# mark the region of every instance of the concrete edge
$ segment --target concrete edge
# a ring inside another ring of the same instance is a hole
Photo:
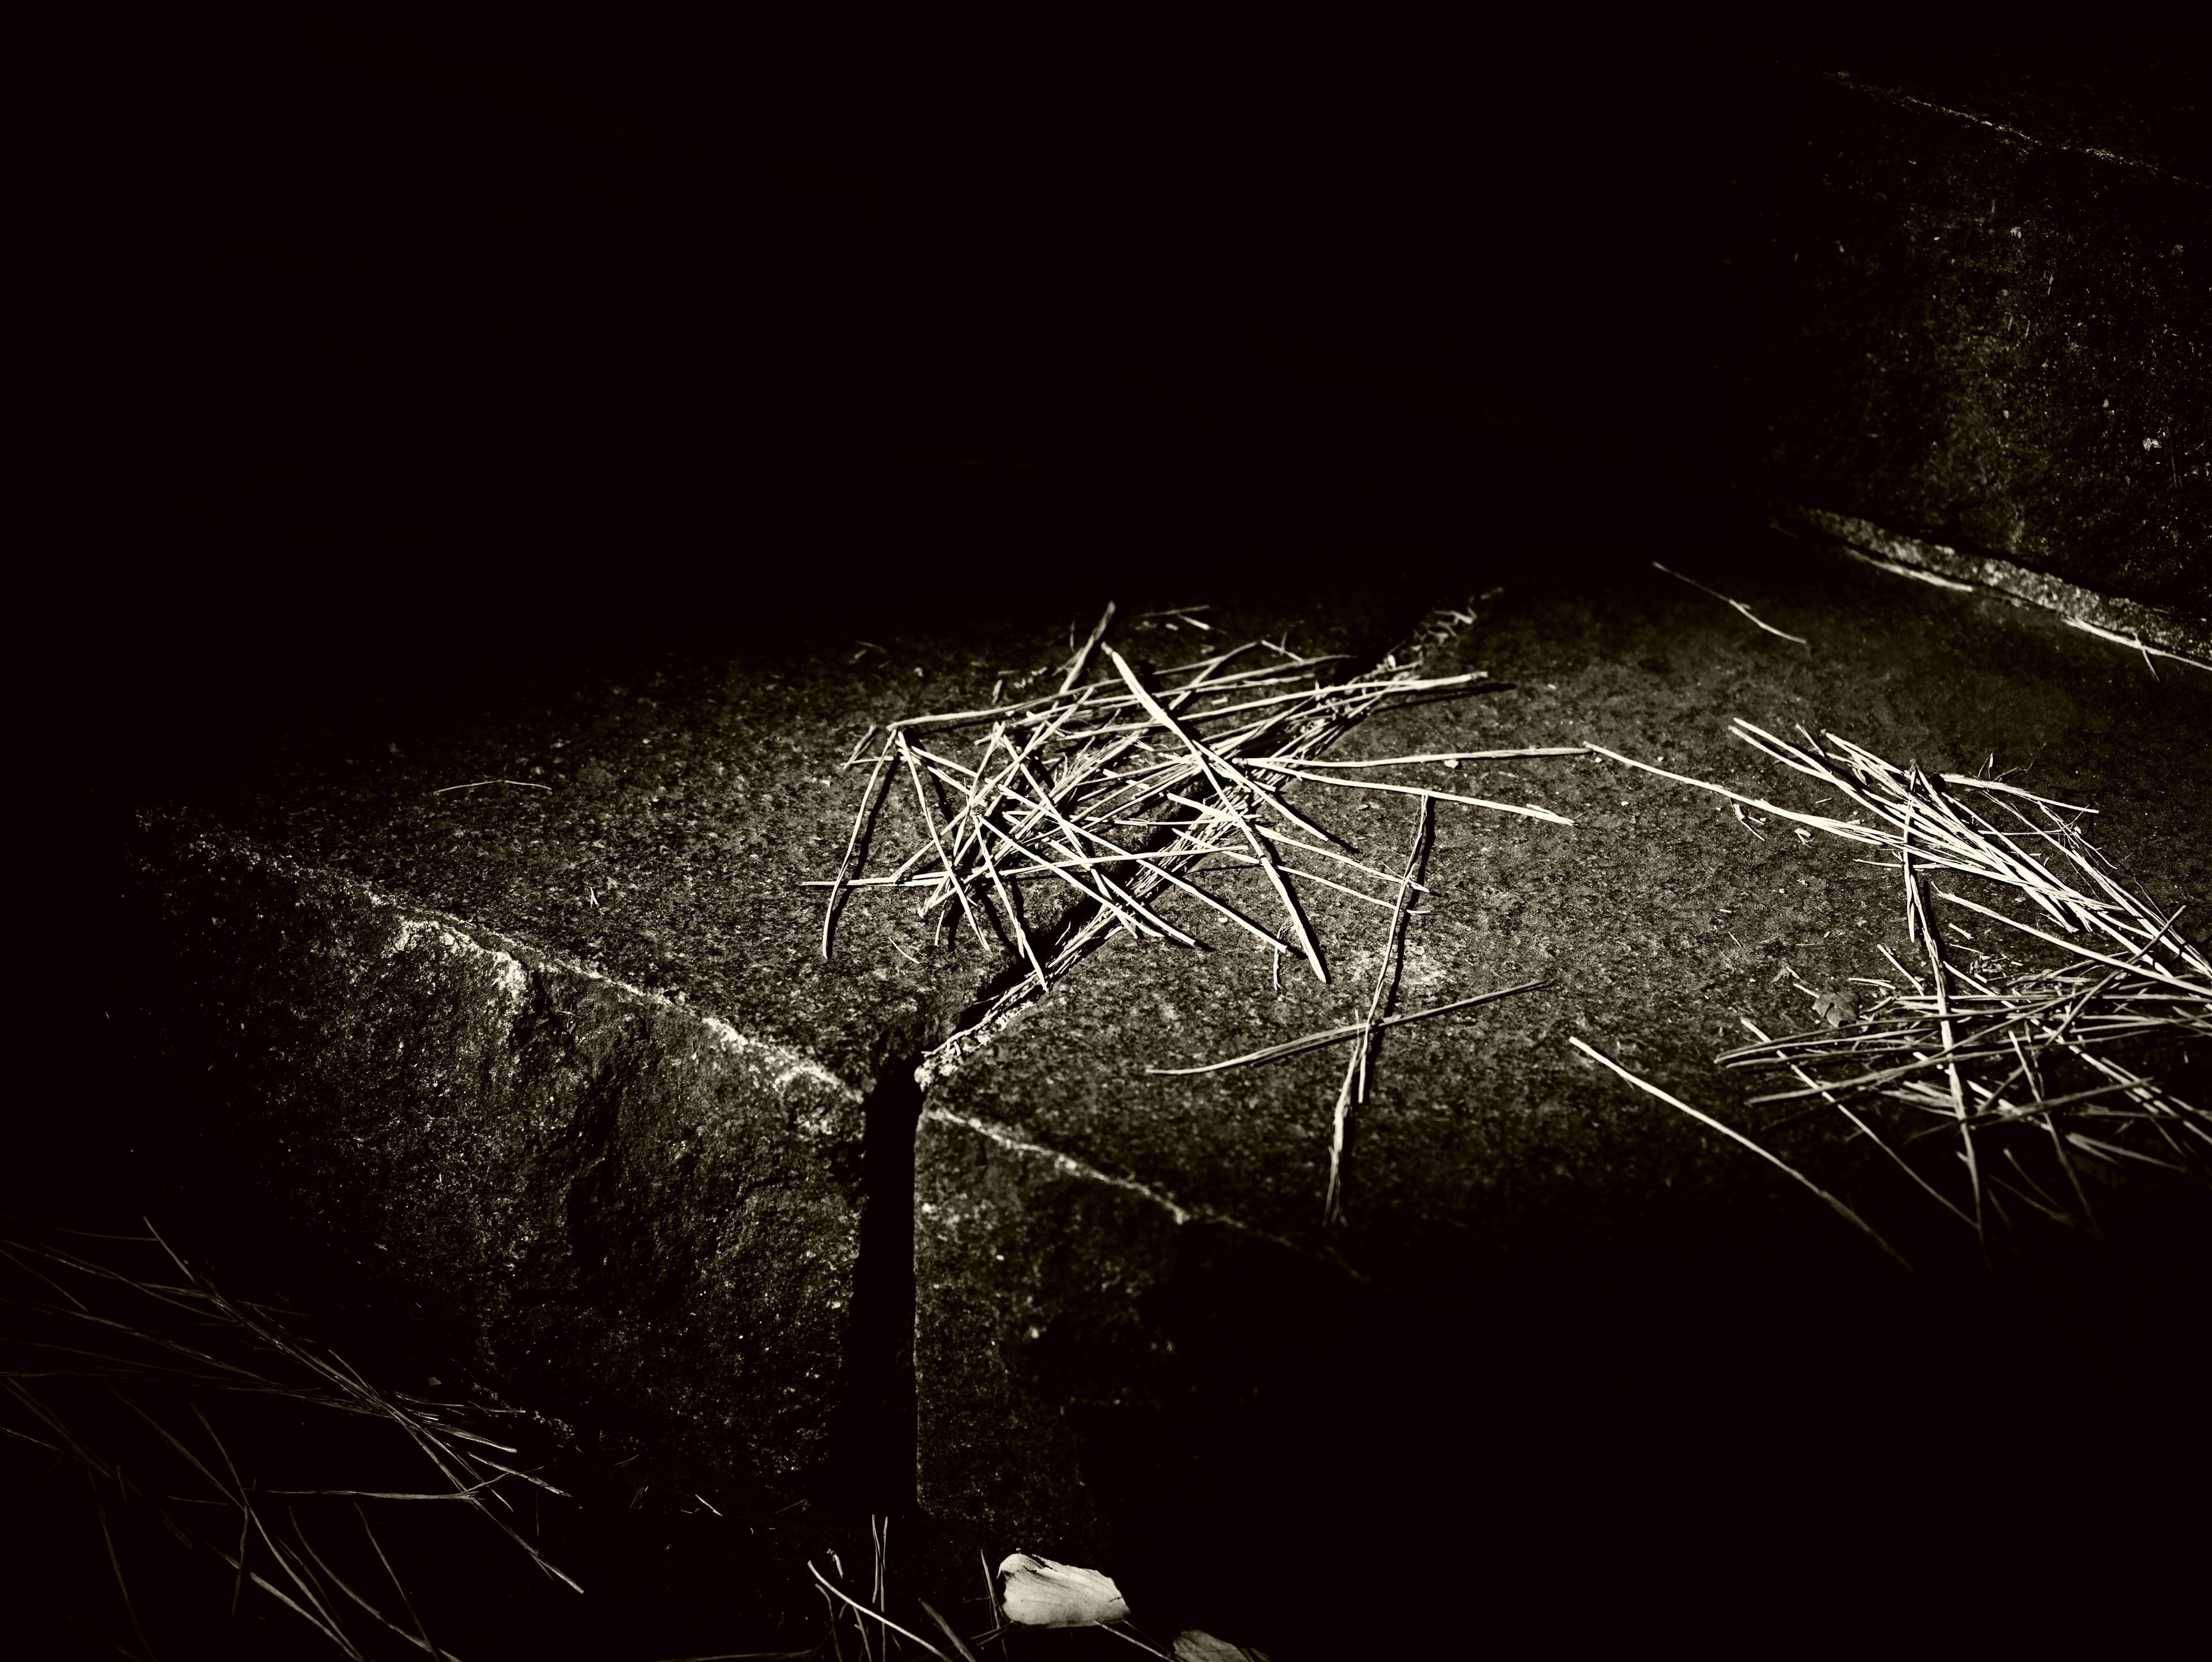
[[[1773,504],[1778,519],[1809,527],[1844,545],[1856,557],[1894,573],[1960,590],[1994,594],[2010,602],[2052,611],[2077,627],[2117,637],[2124,648],[2140,643],[2212,671],[2212,623],[2179,612],[2100,593],[1996,557],[1973,554],[1885,529],[1865,520],[1784,500]]]
[[[183,849],[212,859],[233,858],[270,868],[289,880],[331,882],[353,890],[370,904],[402,914],[395,951],[403,949],[426,929],[435,928],[446,936],[449,950],[480,953],[505,962],[500,973],[527,974],[520,954],[540,960],[581,980],[601,984],[666,1014],[696,1020],[726,1052],[748,1056],[773,1069],[773,1084],[779,1091],[801,1077],[860,1102],[873,1087],[848,1081],[816,1060],[781,1044],[748,1035],[721,1017],[678,999],[648,990],[593,968],[573,956],[423,904],[386,892],[368,880],[333,867],[314,864],[271,851],[246,837],[199,828],[182,841]],[[141,832],[149,830],[158,816],[143,813],[137,816]]]

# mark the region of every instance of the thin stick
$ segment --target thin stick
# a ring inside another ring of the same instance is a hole
[[[853,858],[866,825],[878,803],[878,788],[892,756],[888,749],[878,758],[853,825],[848,843],[836,877],[832,880],[823,924],[821,953],[825,962],[831,958],[833,933],[842,893],[852,869]]]
[[[1804,638],[1789,634],[1765,623],[1747,606],[1692,578],[1674,570],[1654,559],[1651,563],[1655,568],[1690,585],[1725,603],[1763,630],[1784,639],[1806,646],[1809,653],[1809,642]]]
[[[2092,951],[2078,943],[2067,941],[2014,919],[2000,912],[1944,890],[1936,892],[1954,904],[1961,904],[2061,947],[2077,955],[2179,988],[2194,997],[2212,998],[2212,989],[2165,972],[2151,964],[2131,964]]]
[[[1910,798],[1905,826],[1906,846],[1900,852],[1907,894],[1909,923],[1916,921],[1929,960],[1942,1038],[1946,1052],[1956,1050],[1957,1042],[1949,1009],[1948,981],[1939,939],[1929,923],[1911,867]],[[1977,1151],[1968,1118],[1961,1077],[1955,1058],[1947,1063],[1947,1072],[1973,1195],[1976,1232],[1986,1262],[1988,1254],[1981,1177]]]
[[[988,953],[991,944],[984,935],[963,886],[945,849],[928,807],[921,766],[902,731],[896,734],[897,746],[906,763],[913,782],[921,817],[955,892],[977,939]]]
[[[1402,945],[1402,931],[1412,878],[1428,843],[1431,819],[1431,807],[1425,796],[1418,813],[1416,831],[1390,922],[1365,1021],[1362,1025],[1333,1114],[1329,1171],[1324,1207],[1324,1223],[1341,1226],[1345,1221],[1341,1190],[1341,1160],[1350,1107],[1366,1101],[1370,1056],[1377,1024]]]
[[[1519,806],[1413,787],[1371,781],[1333,779],[1313,775],[1274,758],[1255,758],[1250,764],[1318,783],[1426,797],[1434,801],[1465,804],[1535,819],[1571,827],[1577,822],[1548,810],[1531,805]]]
[[[550,791],[551,787],[542,783],[501,778],[493,778],[436,788],[428,794],[434,794],[476,788],[490,784],[505,784]]]
[[[1336,760],[1319,758],[1304,758],[1304,766],[1319,768],[1364,769],[1417,764],[1454,763],[1461,761],[1525,758],[1588,754],[1586,746],[1578,746],[1443,753],[1431,753],[1358,760]]]
[[[1432,832],[1432,806],[1425,797],[1418,811],[1416,832],[1403,874],[1399,880],[1397,897],[1368,1016],[1366,1032],[1359,1044],[1360,1068],[1358,1101],[1364,1105],[1367,1097],[1369,1062],[1376,1020],[1380,1017],[1390,986],[1395,983],[1394,971],[1401,958],[1403,934],[1413,874],[1419,868]]]
[[[1164,708],[1143,685],[1126,661],[1110,647],[1105,649],[1128,686],[1158,722],[1187,746],[1202,767],[1215,768],[1305,831],[1327,841],[1342,843],[1342,840],[1300,815],[1265,788],[1253,782],[1231,763],[1202,743]]]
[[[1825,1087],[1802,1067],[1793,1064],[1790,1070],[1808,1085],[1813,1087],[1919,1186],[1970,1228],[1976,1227],[1975,1221],[1927,1182],[1914,1168],[1838,1097]],[[1739,1017],[1743,1026],[1763,1041],[1772,1043],[1765,1033],[1747,1018]]]
[[[2124,636],[2076,618],[2069,617],[2063,621],[2068,625],[2118,645],[2132,647],[2146,655],[2146,662],[2151,654],[2164,657],[2202,669],[2212,670],[2212,664],[2180,654],[2148,646],[2136,635]]]
[[[1062,696],[1068,692],[1080,679],[1094,650],[1105,632],[1115,613],[1115,603],[1109,600],[1098,621],[1069,667],[1058,691]]]
[[[1195,1067],[1175,1068],[1146,1067],[1146,1074],[1164,1076],[1190,1076],[1267,1062],[1343,1042],[1369,1031],[1369,1024],[1364,1021],[1334,1029],[1326,1030],[1235,1057]],[[1547,979],[1538,979],[1413,1012],[1383,1018],[1372,1025],[1378,1031],[1425,1020],[1553,984]]]
[[[1846,1220],[1869,1235],[1883,1251],[1909,1271],[1911,1265],[1850,1208],[1779,1158],[1741,1133],[1634,1075],[1577,1036],[1569,1035],[1570,1042],[1638,1089],[1673,1106],[1735,1141],[1772,1165],[1821,1198]]]

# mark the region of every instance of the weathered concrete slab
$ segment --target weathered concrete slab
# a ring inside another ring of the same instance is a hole
[[[2205,444],[2212,381],[2199,346],[2208,323],[2203,273],[2212,186],[2200,155],[2154,142],[2180,88],[2152,74],[2106,82],[2059,72],[1947,89],[1870,75],[1771,69],[1716,89],[1706,142],[1686,163],[1712,194],[1688,209],[1680,255],[1693,273],[1705,320],[1698,325],[1724,466],[1806,507],[1869,521],[1884,530],[2014,560],[2093,589],[2205,615],[2212,600],[2199,543],[2212,508]]]
[[[733,621],[728,651],[670,655],[634,675],[580,670],[540,703],[441,712],[386,741],[364,732],[310,737],[234,782],[185,792],[179,810],[282,855],[350,874],[422,904],[521,938],[802,1053],[865,1092],[893,1056],[911,1056],[948,1031],[992,976],[1014,961],[1009,942],[982,950],[967,932],[938,934],[888,897],[861,892],[848,902],[834,958],[820,956],[823,892],[803,885],[836,873],[868,773],[843,766],[872,724],[985,703],[1002,683],[1009,697],[1056,684],[1075,636],[1094,622],[1103,596],[1078,619],[995,615],[979,604],[972,620],[872,631],[871,641],[762,638]],[[1299,648],[1377,651],[1424,604],[1383,580],[1297,606],[1245,606],[1227,614],[1217,634],[1124,623],[1162,664],[1205,655],[1206,642],[1300,627]],[[894,776],[872,842],[878,855],[921,837],[910,781]],[[1124,594],[1124,618],[1146,604]]]
[[[181,1075],[216,1075],[223,1118],[201,1130],[209,1164],[250,1171],[270,1232],[293,1231],[356,1263],[361,1281],[422,1314],[426,1341],[533,1405],[653,1439],[715,1472],[776,1485],[817,1470],[849,1354],[854,1273],[861,1220],[862,1095],[817,1062],[700,1013],[458,918],[399,902],[361,882],[227,843],[150,825],[133,879],[151,976],[175,992],[152,1013],[157,1045]]]
[[[1894,880],[1855,862],[1851,846],[1740,825],[1714,797],[1587,757],[1382,770],[1370,777],[1547,806],[1577,820],[1573,829],[1440,805],[1426,898],[1407,936],[1399,1009],[1545,976],[1553,988],[1386,1035],[1348,1148],[1348,1227],[1322,1227],[1328,1129],[1343,1050],[1195,1078],[1155,1076],[1358,1019],[1373,987],[1388,914],[1303,885],[1332,980],[1229,946],[1208,955],[1119,940],[927,1095],[918,1140],[916,1248],[923,1502],[1030,1540],[1146,1559],[1164,1576],[1238,1555],[1279,1588],[1373,1543],[1376,1518],[1408,1519],[1473,1494],[1530,1513],[1601,1492],[1624,1529],[1668,1483],[1649,1466],[1680,1448],[1670,1415],[1726,1416],[1736,1452],[1701,1445],[1711,1482],[1731,1485],[1784,1403],[1805,1403],[1840,1448],[1888,1458],[1868,1427],[1901,1431],[1887,1370],[1914,1308],[1902,1276],[1860,1235],[1772,1168],[1585,1062],[1566,1041],[1578,1034],[1663,1087],[1751,1129],[1740,1082],[1711,1067],[1747,1014],[1775,1032],[1804,1027],[1809,1007],[1783,966],[1820,989],[1887,970],[1877,947],[1907,950]],[[1716,600],[1646,567],[1601,588],[1534,572],[1502,594],[1439,669],[1485,667],[1507,691],[1376,715],[1335,753],[1348,758],[1596,741],[1691,775],[1804,807],[1790,776],[1724,736],[1729,717],[1834,729],[1897,760],[1979,774],[1994,764],[2019,783],[2101,807],[2100,843],[2169,906],[2212,888],[2212,770],[2201,740],[2212,677],[2176,668],[2155,682],[2138,657],[2003,603],[1935,591],[1774,537],[1665,553],[1812,647],[1765,635]],[[1874,1151],[1811,1119],[1774,1123],[1771,1142],[1939,1275],[1960,1243]],[[1385,868],[1401,861],[1413,827],[1412,799],[1297,786],[1296,803]],[[1442,1525],[1498,1531],[1501,1563],[1536,1549],[1488,1512]]]
[[[832,959],[821,958],[823,891],[802,885],[836,871],[869,771],[842,767],[871,725],[1059,682],[1076,621],[1029,617],[806,643],[769,641],[738,656],[670,656],[636,676],[586,673],[539,701],[410,720],[389,740],[312,728],[280,754],[139,815],[131,835],[125,932],[155,965],[127,1004],[161,1087],[183,1089],[193,1135],[155,1140],[250,1231],[317,1247],[356,1291],[388,1313],[420,1306],[422,1342],[471,1361],[516,1400],[655,1442],[710,1469],[779,1485],[820,1482],[833,1440],[894,1441],[907,1318],[914,1064],[1014,962],[1010,943],[918,919],[903,895],[862,890],[846,902]],[[1316,627],[1292,606],[1224,608],[1217,630],[1128,615],[1130,650],[1172,664],[1254,635],[1299,627],[1302,648],[1375,651],[1419,606],[1386,584],[1339,596]],[[894,774],[870,846],[879,871],[923,835],[909,780]],[[843,1447],[842,1470],[884,1464],[882,1451]],[[1048,926],[1055,902],[1042,896],[1030,922]]]

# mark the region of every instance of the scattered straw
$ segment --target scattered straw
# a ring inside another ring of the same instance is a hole
[[[1567,825],[1551,810],[1342,776],[1402,764],[1455,765],[1581,752],[1569,746],[1332,763],[1323,753],[1364,717],[1396,699],[1457,696],[1484,687],[1486,672],[1422,677],[1418,646],[1389,656],[1372,671],[1331,684],[1320,677],[1341,654],[1297,654],[1281,642],[1250,642],[1142,677],[1109,641],[1116,611],[1109,605],[1049,695],[967,709],[901,718],[888,723],[836,872],[806,885],[826,889],[822,949],[830,951],[839,909],[854,890],[908,886],[921,891],[921,916],[957,903],[979,943],[995,953],[977,893],[995,894],[1010,917],[1012,949],[1029,970],[925,1061],[925,1072],[939,1071],[1112,934],[1164,937],[1196,948],[1204,943],[1161,915],[1158,898],[1172,886],[1274,953],[1294,947],[1322,982],[1328,975],[1322,943],[1298,898],[1300,886],[1315,885],[1395,912],[1407,906],[1406,887],[1285,799],[1283,788],[1300,779],[1322,787],[1413,795]],[[866,870],[887,769],[908,772],[923,840],[887,874]],[[1223,866],[1257,871],[1285,920],[1279,937],[1196,880]],[[1055,924],[1030,931],[1018,918],[1019,885],[1037,880],[1059,886],[1070,904]],[[953,760],[957,729],[988,725],[975,765]],[[1417,635],[1421,642],[1450,639],[1475,616],[1472,608]],[[1333,862],[1328,874],[1285,861],[1297,851]],[[1276,657],[1262,664],[1247,655],[1263,647]],[[1111,674],[1082,679],[1102,659]]]
[[[896,1632],[917,1644],[941,1662],[955,1662],[935,1646],[879,1611],[854,1599],[827,1578],[810,1561],[807,1568],[824,1590],[886,1629]]]
[[[1733,736],[1843,798],[1856,818],[1803,813],[1615,755],[1616,759],[1891,855],[1904,886],[1906,934],[1925,962],[1918,974],[1880,946],[1906,990],[1889,993],[1841,1026],[1768,1038],[1717,1057],[1724,1067],[1786,1070],[1796,1086],[1750,1097],[1749,1105],[1819,1102],[1835,1108],[1952,1216],[1973,1230],[1981,1249],[2027,1250],[2019,1229],[2031,1221],[2106,1239],[2082,1179],[2085,1172],[2118,1196],[2145,1182],[2212,1184],[2212,1117],[2159,1077],[2160,1059],[2212,1038],[2212,959],[2178,928],[2181,909],[2163,910],[2121,880],[2080,829],[2094,811],[1996,781],[1899,766],[1832,733],[1794,744],[1739,719]],[[2057,966],[2029,968],[1929,914],[1936,901],[1974,912],[2063,955]],[[1984,882],[2040,914],[2034,923],[1928,879],[1936,870]],[[1923,1169],[1906,1152],[1939,1131],[1955,1157]],[[1946,946],[1942,928],[1964,938]]]
[[[836,872],[806,884],[827,889],[821,947],[829,955],[840,906],[856,889],[916,888],[922,917],[957,904],[987,953],[1000,949],[983,923],[995,895],[1017,959],[1025,969],[923,1062],[925,1079],[956,1064],[1013,1011],[1049,989],[1112,934],[1206,945],[1163,915],[1160,901],[1171,887],[1266,948],[1279,991],[1283,953],[1295,949],[1324,985],[1330,977],[1322,943],[1299,893],[1322,887],[1390,913],[1383,970],[1364,1022],[1265,1052],[1273,1056],[1356,1037],[1347,1086],[1334,1123],[1328,1214],[1341,1216],[1341,1158],[1346,1116],[1364,1099],[1373,1038],[1384,1028],[1545,984],[1536,982],[1404,1016],[1385,1016],[1391,967],[1416,895],[1429,893],[1417,870],[1432,837],[1436,802],[1572,825],[1551,809],[1347,776],[1402,765],[1478,766],[1486,762],[1582,755],[1580,746],[1533,746],[1332,761],[1324,753],[1367,715],[1388,705],[1492,690],[1486,671],[1424,677],[1419,668],[1426,645],[1449,641],[1475,619],[1474,608],[1431,616],[1409,644],[1365,673],[1331,683],[1322,677],[1340,654],[1298,654],[1279,642],[1251,642],[1144,675],[1110,642],[1116,608],[1109,604],[1048,695],[1001,703],[1003,677],[987,707],[908,716],[889,722]],[[1402,873],[1383,871],[1285,797],[1297,783],[1419,798],[1417,849]],[[880,787],[895,764],[908,773],[923,840],[888,873],[866,872]],[[1285,920],[1272,932],[1200,880],[1225,868],[1255,873]],[[1022,884],[1056,885],[1068,904],[1059,917],[1032,929],[1024,919]],[[982,728],[972,764],[942,752],[967,753],[961,728]],[[1159,616],[1195,623],[1182,608]]]

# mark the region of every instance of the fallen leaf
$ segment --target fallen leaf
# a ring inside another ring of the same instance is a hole
[[[1061,1564],[1050,1559],[1016,1552],[1002,1562],[998,1573],[1006,1580],[1001,1604],[1009,1620],[1024,1625],[1060,1628],[1105,1623],[1127,1619],[1131,1611],[1111,1579],[1095,1570]]]

